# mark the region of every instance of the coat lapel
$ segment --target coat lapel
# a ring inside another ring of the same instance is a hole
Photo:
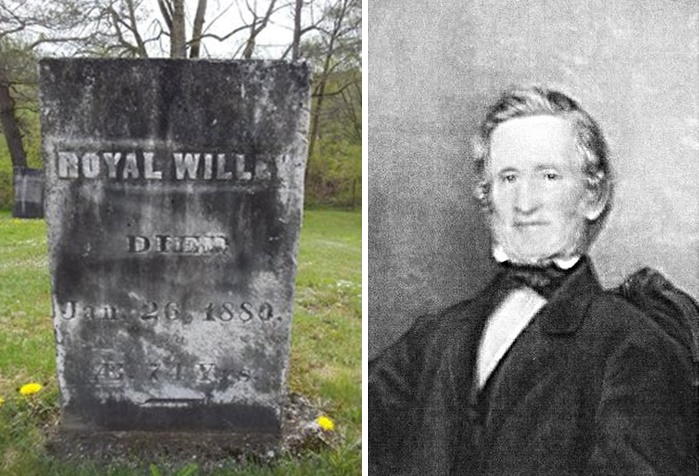
[[[445,328],[450,330],[445,337],[439,357],[439,363],[425,395],[425,403],[422,409],[423,421],[413,446],[414,452],[411,456],[419,458],[414,465],[424,474],[450,474],[452,465],[456,456],[455,452],[471,454],[476,450],[463,440],[463,417],[468,415],[470,408],[468,397],[474,375],[478,344],[485,322],[503,296],[503,292],[497,279],[472,300],[466,302],[457,309],[452,321],[445,323]]]
[[[485,444],[492,443],[499,429],[508,417],[526,397],[554,379],[563,367],[568,354],[568,340],[563,337],[576,333],[585,318],[592,297],[602,291],[589,261],[585,258],[576,271],[552,297],[533,319],[528,328],[523,331],[509,350],[490,379],[480,396],[489,400],[485,417]]]

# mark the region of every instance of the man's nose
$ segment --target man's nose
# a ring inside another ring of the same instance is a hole
[[[522,178],[519,183],[517,188],[515,202],[515,210],[519,213],[526,215],[532,214],[534,212],[541,206],[541,195],[538,184],[533,180],[526,178]]]

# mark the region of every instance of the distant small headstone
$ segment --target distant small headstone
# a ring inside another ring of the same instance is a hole
[[[48,223],[58,375],[63,409],[62,428],[68,431],[222,432],[221,443],[275,441],[279,438],[285,372],[287,368],[298,237],[301,220],[309,102],[309,72],[306,64],[277,61],[232,61],[47,59],[40,62],[40,88],[43,147],[47,181],[46,216]]]
[[[13,217],[18,218],[44,218],[44,175],[43,170],[26,167],[14,167],[13,174],[14,194]]]

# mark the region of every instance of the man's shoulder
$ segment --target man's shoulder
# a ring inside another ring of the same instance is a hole
[[[404,336],[418,336],[423,339],[444,334],[452,335],[457,334],[475,319],[483,317],[483,313],[479,302],[484,296],[480,292],[476,297],[469,299],[463,300],[434,312],[422,315],[416,319]]]
[[[593,299],[588,312],[589,325],[592,331],[602,341],[615,341],[636,342],[636,346],[642,346],[649,350],[660,350],[666,353],[670,348],[678,350],[681,344],[660,322],[652,309],[644,309],[636,303],[612,290],[606,290]]]
[[[482,317],[482,313],[478,312],[476,304],[477,298],[463,300],[436,311],[424,314],[416,318],[410,327],[391,345],[372,360],[376,360],[387,354],[394,354],[402,349],[409,351],[414,358],[421,353],[432,354],[445,348],[454,339],[462,339],[467,328],[474,320]]]
[[[651,317],[634,302],[613,289],[604,289],[600,284],[590,258],[586,258],[578,269],[565,284],[559,295],[550,302],[549,306],[565,309],[567,312],[577,314],[588,331],[594,332],[596,336],[601,337],[605,335],[634,332],[634,331],[656,333],[659,329]]]
[[[645,314],[635,305],[627,299],[610,290],[605,290],[596,294],[590,304],[589,311],[590,315],[617,316],[621,319],[616,319],[610,322],[623,323],[621,322],[635,323],[640,319],[645,319]]]
[[[417,318],[411,327],[411,331],[420,332],[427,332],[453,328],[453,326],[464,322],[471,317],[472,307],[474,299],[467,299],[448,306],[437,311],[425,314]]]

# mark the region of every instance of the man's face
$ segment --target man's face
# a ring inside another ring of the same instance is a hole
[[[584,235],[587,219],[592,213],[581,167],[581,158],[577,149],[572,124],[565,119],[543,115],[512,119],[497,126],[491,137],[489,171],[492,181],[491,192],[492,208],[491,225],[495,241],[502,246],[510,259],[515,262],[525,264],[538,264],[557,257],[566,258],[576,253]]]

